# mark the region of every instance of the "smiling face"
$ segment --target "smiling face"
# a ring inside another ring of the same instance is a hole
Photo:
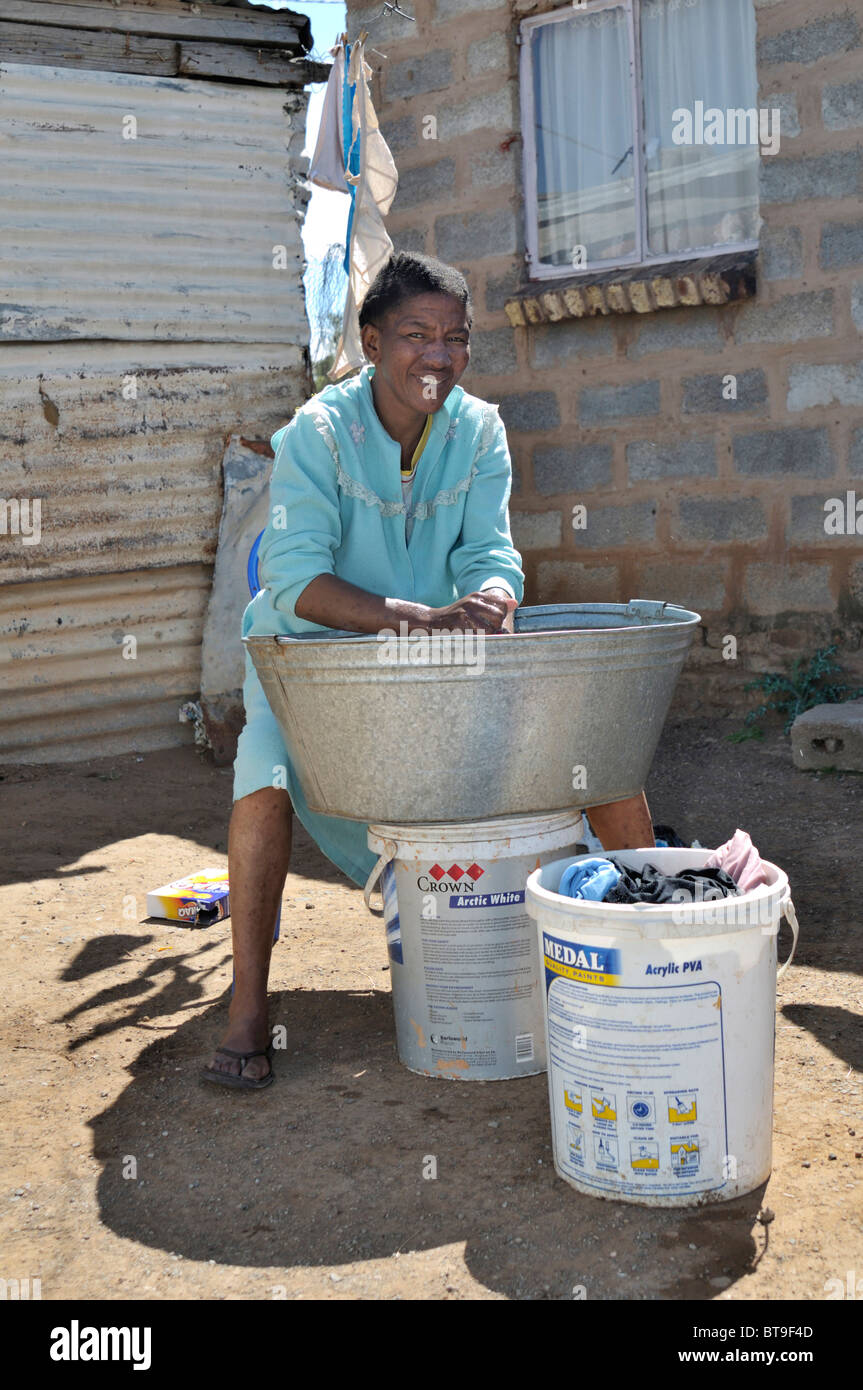
[[[407,299],[385,314],[377,325],[365,324],[362,329],[362,342],[367,359],[375,365],[374,381],[376,401],[391,413],[406,418],[436,413],[469,364],[469,329],[465,310],[458,300],[447,294],[425,293]]]

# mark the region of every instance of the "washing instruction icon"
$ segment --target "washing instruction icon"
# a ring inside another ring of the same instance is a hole
[[[594,1133],[594,1154],[596,1165],[600,1168],[618,1170],[618,1150],[616,1137],[603,1134]]]
[[[639,1171],[657,1171],[659,1167],[659,1146],[657,1141],[634,1141],[630,1145],[630,1160],[632,1169]]]
[[[584,1135],[582,1130],[576,1125],[570,1124],[567,1126],[569,1138],[569,1155],[570,1159],[573,1163],[584,1164]]]
[[[617,1117],[616,1096],[612,1093],[607,1093],[594,1090],[591,1094],[592,1104],[592,1114],[594,1119],[616,1122]]]
[[[671,1159],[673,1171],[678,1174],[697,1172],[699,1168],[700,1152],[697,1138],[692,1137],[685,1140],[671,1141]]]
[[[670,1123],[693,1123],[697,1118],[697,1111],[696,1094],[692,1092],[667,1092],[668,1116]]]
[[[581,1089],[573,1086],[567,1086],[564,1090],[564,1100],[566,1108],[573,1113],[580,1114],[583,1112],[583,1102]]]
[[[655,1104],[653,1095],[632,1095],[628,1096],[627,1105],[630,1122],[637,1125],[653,1124],[655,1119]]]

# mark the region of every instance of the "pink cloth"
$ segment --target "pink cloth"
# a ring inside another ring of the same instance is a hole
[[[764,864],[748,833],[738,828],[732,838],[713,852],[704,867],[719,867],[726,871],[734,880],[743,893],[770,881]]]

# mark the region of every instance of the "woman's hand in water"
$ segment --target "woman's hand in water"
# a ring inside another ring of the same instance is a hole
[[[430,615],[428,626],[430,630],[451,630],[494,632],[505,630],[512,631],[512,619],[511,615],[512,601],[502,590],[487,590],[468,595],[443,608],[433,608],[429,610]]]

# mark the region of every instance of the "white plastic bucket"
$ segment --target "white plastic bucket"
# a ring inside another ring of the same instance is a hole
[[[365,886],[365,900],[371,911],[371,893],[381,875],[399,1058],[407,1068],[423,1075],[463,1080],[495,1080],[545,1071],[544,1011],[536,930],[525,909],[525,884],[529,873],[568,848],[573,853],[583,829],[580,812],[568,811],[539,816],[506,818],[468,823],[369,827],[368,844],[380,856]]]
[[[768,863],[769,883],[734,897],[698,903],[614,905],[573,899],[556,893],[565,867],[581,855],[550,862],[528,877],[526,906],[536,925],[544,970],[545,1023],[554,1161],[559,1176],[583,1193],[656,1206],[688,1206],[745,1195],[767,1179],[771,1172],[777,935],[783,914],[792,926],[792,958],[799,931],[785,873]],[[710,849],[651,849],[615,853],[622,864],[639,869],[647,860],[668,874],[705,866]]]

